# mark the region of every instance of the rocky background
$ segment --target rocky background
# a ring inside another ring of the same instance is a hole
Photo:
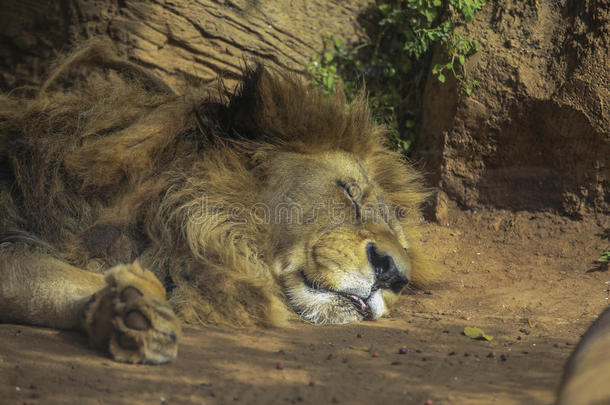
[[[485,206],[514,210],[548,210],[577,218],[589,212],[610,212],[610,0],[530,0],[520,2],[497,0],[489,3],[463,31],[481,43],[481,50],[467,61],[466,74],[481,84],[470,98],[454,82],[440,83],[431,74],[426,87],[423,123],[417,154],[423,162],[431,184],[440,191],[433,205],[434,214],[439,221],[446,217],[449,204],[469,209]],[[6,91],[21,86],[36,86],[45,77],[54,59],[82,40],[97,35],[109,36],[123,54],[154,71],[176,89],[192,80],[212,82],[220,75],[230,84],[240,76],[241,69],[248,60],[257,59],[274,66],[302,72],[313,54],[321,49],[323,37],[332,35],[353,44],[363,36],[358,21],[366,12],[371,0],[282,0],[268,1],[246,0],[167,0],[146,1],[114,0],[64,0],[52,2],[5,0],[0,18],[0,89]]]
[[[467,35],[480,41],[482,50],[468,60],[466,70],[468,75],[477,79],[481,85],[469,98],[454,85],[442,85],[431,77],[427,85],[420,153],[428,163],[434,184],[441,190],[437,202],[437,215],[443,217],[448,201],[454,201],[461,207],[474,208],[484,205],[514,210],[547,210],[578,217],[590,212],[610,212],[610,0],[534,1],[492,1],[465,29]]]

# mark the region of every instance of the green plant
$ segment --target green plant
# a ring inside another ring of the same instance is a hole
[[[454,31],[459,24],[471,20],[476,11],[481,9],[486,0],[377,0],[372,9],[364,15],[367,19],[363,24],[369,40],[356,46],[347,47],[337,38],[327,38],[321,51],[313,56],[306,70],[312,80],[327,92],[336,92],[338,83],[342,82],[348,100],[354,99],[362,85],[366,86],[373,115],[377,120],[386,124],[389,129],[388,137],[390,146],[404,153],[409,153],[419,129],[422,102],[425,79],[430,68],[431,50],[434,44],[442,43],[446,52],[445,62],[432,66],[432,71],[440,82],[446,82],[446,74],[451,74],[464,88],[469,96],[478,84],[475,80],[466,80],[462,71],[466,58],[478,50],[478,43]]]

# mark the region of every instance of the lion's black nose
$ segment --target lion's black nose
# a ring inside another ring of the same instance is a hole
[[[390,254],[380,254],[378,249],[374,242],[369,242],[366,247],[366,251],[368,260],[375,272],[376,281],[372,289],[377,289],[381,288],[390,289],[397,293],[401,291],[404,286],[408,283],[407,277],[399,271],[394,260]]]

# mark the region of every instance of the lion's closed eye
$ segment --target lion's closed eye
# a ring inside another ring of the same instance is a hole
[[[354,206],[356,214],[356,218],[359,219],[362,217],[362,213],[360,201],[362,196],[362,188],[354,181],[350,181],[336,180],[335,184],[339,187],[343,189],[345,193],[349,198],[352,202]]]

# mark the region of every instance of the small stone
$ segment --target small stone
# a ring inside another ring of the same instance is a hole
[[[315,382],[312,380],[310,380],[308,384],[308,386],[312,387],[315,386]]]
[[[495,358],[496,356],[496,352],[492,351],[486,356],[489,358]]]
[[[285,367],[283,362],[279,361],[278,361],[276,365],[276,369],[281,370],[285,369],[283,368]]]
[[[362,334],[361,333],[357,333],[356,337],[358,338],[362,338]]]
[[[464,353],[464,357],[469,357],[470,355],[470,353],[466,352]]]
[[[390,364],[393,365],[398,365],[402,364],[402,363],[398,361],[394,361]]]
[[[559,348],[559,344],[556,343],[552,346],[555,348]]]
[[[379,353],[378,352],[374,352],[372,355],[372,357],[377,358],[379,357]]]
[[[425,289],[424,294],[428,295],[432,295],[432,291],[430,290],[426,290]]]
[[[421,353],[423,352],[419,349],[414,350],[417,352],[415,353]]]
[[[529,335],[530,331],[525,328],[521,328],[519,331],[524,334],[527,335]]]
[[[398,351],[399,354],[406,354],[408,353],[408,349],[404,347],[401,347]]]
[[[455,351],[451,351],[453,352],[448,353],[448,356],[453,356],[457,353]]]
[[[431,399],[427,399],[424,403],[424,405],[433,405],[433,401]]]
[[[501,360],[503,361],[507,361],[507,357],[508,358],[506,354],[502,354],[500,357]]]

